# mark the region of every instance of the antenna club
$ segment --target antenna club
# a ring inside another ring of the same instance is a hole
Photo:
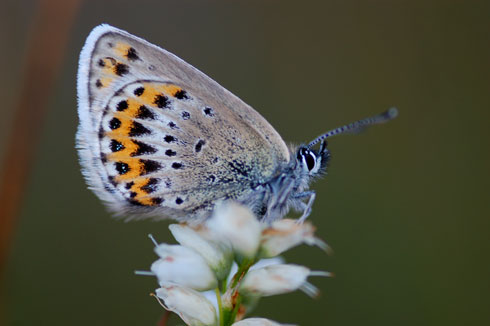
[[[389,120],[393,119],[397,117],[399,112],[398,113],[398,109],[396,107],[392,107],[386,111],[386,114]]]

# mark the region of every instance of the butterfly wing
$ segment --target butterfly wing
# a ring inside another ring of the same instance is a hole
[[[95,28],[88,37],[80,57],[78,79],[78,110],[80,121],[77,140],[84,175],[91,189],[116,212],[169,216],[177,219],[206,217],[216,201],[231,198],[240,198],[251,192],[254,187],[271,179],[289,160],[289,150],[277,132],[262,116],[238,98],[201,72],[172,54],[128,33],[107,25],[102,25]]]

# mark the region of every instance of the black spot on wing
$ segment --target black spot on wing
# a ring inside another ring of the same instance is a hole
[[[129,67],[125,64],[121,63],[117,63],[114,69],[114,71],[118,76],[122,76],[126,75],[129,71]]]
[[[156,198],[152,198],[151,200],[153,205],[160,205],[164,200],[163,198],[157,197]]]
[[[110,129],[115,130],[113,129],[118,129],[121,125],[121,121],[117,118],[112,118],[109,123],[109,125]]]
[[[181,169],[182,167],[182,163],[176,162],[172,163],[172,168],[177,169]]]
[[[204,144],[205,146],[205,142],[204,140],[200,140],[196,143],[195,148],[195,152],[200,152],[203,146]]]
[[[182,115],[182,119],[184,120],[186,120],[190,119],[190,113],[186,111],[183,111],[181,117]]]
[[[170,149],[169,149],[165,151],[165,154],[170,157],[174,156],[178,153],[177,152]]]
[[[135,89],[133,93],[135,94],[133,95],[140,96],[144,93],[145,90],[144,87],[139,87]]]
[[[151,131],[142,125],[141,123],[134,121],[130,130],[129,135],[131,137],[139,136],[147,134],[151,134]]]
[[[178,99],[187,99],[189,98],[186,91],[182,90],[177,90],[179,91],[175,92],[174,97],[176,97]]]
[[[129,165],[127,163],[121,162],[116,162],[115,165],[116,171],[121,175],[125,174],[130,171]]]
[[[204,114],[211,117],[214,116],[214,110],[210,107],[205,107],[203,110]]]
[[[145,160],[143,159],[139,161],[142,163],[143,169],[142,174],[148,174],[157,171],[162,168],[161,164],[155,161],[151,160]]]
[[[156,190],[159,183],[159,180],[155,178],[150,178],[147,183],[143,186],[141,187],[141,191],[142,190],[148,194],[153,192]]]
[[[159,108],[168,108],[169,103],[168,99],[169,98],[163,95],[159,94],[155,96],[154,101],[153,103]]]
[[[112,139],[109,146],[112,152],[117,152],[123,150],[125,148],[124,145],[120,142],[116,140]]]
[[[153,112],[144,105],[141,105],[138,110],[136,117],[140,119],[147,119],[154,120],[155,118]]]
[[[131,61],[135,61],[140,59],[136,51],[133,47],[130,47],[127,51],[126,55],[125,56]]]
[[[136,146],[137,144],[137,148],[133,153],[129,154],[134,157],[135,156],[146,155],[155,153],[157,151],[154,147],[143,142],[137,141],[138,140],[133,140],[133,142]]]
[[[178,140],[173,136],[171,135],[167,135],[164,137],[164,141],[168,143],[174,142]]]
[[[123,111],[127,109],[128,107],[128,102],[126,100],[122,100],[124,101],[121,101],[117,104],[116,109],[118,111]]]

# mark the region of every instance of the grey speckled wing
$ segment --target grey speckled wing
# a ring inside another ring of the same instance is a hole
[[[170,53],[139,38],[107,25],[101,25],[94,29],[88,38],[80,56],[78,79],[78,91],[80,124],[77,136],[77,142],[84,174],[89,185],[100,198],[107,202],[112,210],[144,216],[148,214],[179,219],[201,219],[207,216],[215,203],[222,199],[246,197],[256,186],[267,182],[289,163],[290,155],[287,146],[271,125],[256,111],[201,72]]]

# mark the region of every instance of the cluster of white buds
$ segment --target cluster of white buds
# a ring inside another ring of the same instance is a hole
[[[308,222],[302,223],[289,219],[282,219],[269,224],[262,223],[245,207],[235,203],[229,203],[220,206],[209,220],[202,225],[173,224],[168,227],[179,245],[156,244],[155,251],[160,258],[152,264],[150,274],[156,276],[160,287],[156,291],[156,296],[164,308],[177,314],[187,325],[198,326],[208,325],[225,326],[237,326],[282,325],[264,318],[244,318],[245,314],[255,305],[260,297],[286,293],[300,289],[312,297],[318,294],[318,289],[306,280],[310,276],[331,276],[329,272],[312,271],[306,267],[292,264],[286,264],[277,256],[288,249],[303,243],[314,245],[328,251],[328,246],[314,235],[314,227]]]

